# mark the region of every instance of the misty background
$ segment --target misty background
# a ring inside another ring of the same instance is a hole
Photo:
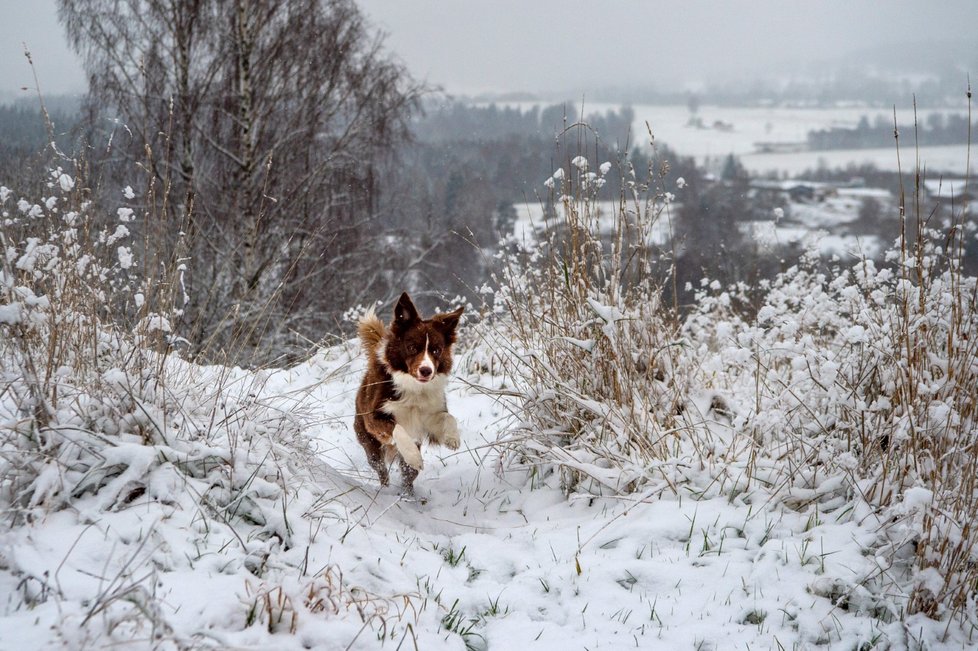
[[[650,2],[627,0],[602,5],[574,0],[502,1],[480,6],[443,0],[365,0],[358,4],[386,38],[386,45],[415,76],[454,94],[521,93],[600,100],[603,93],[644,87],[667,91],[700,90],[707,87],[835,76],[847,70],[871,72],[902,82],[929,75],[973,71],[978,58],[973,26],[978,22],[978,5],[967,0],[950,0],[935,4],[901,0],[886,2],[828,0],[817,4],[760,0],[753,2]],[[1,0],[0,7],[4,20],[0,28],[0,92],[16,95],[21,87],[34,85],[23,55],[23,43],[31,50],[43,90],[52,94],[84,92],[87,83],[77,56],[70,50],[57,20],[54,0]]]
[[[649,2],[501,1],[486,5],[430,0],[408,2],[333,0],[255,1],[241,20],[229,0],[171,4],[166,0],[127,0],[121,3],[0,0],[0,183],[26,193],[54,166],[80,165],[91,178],[90,197],[107,216],[119,210],[121,187],[138,218],[127,230],[144,237],[135,254],[181,266],[180,331],[193,349],[245,350],[263,360],[296,355],[323,336],[349,334],[351,307],[390,303],[404,288],[413,292],[424,311],[458,301],[487,310],[496,256],[544,239],[543,224],[560,219],[554,174],[573,173],[571,161],[583,155],[592,174],[605,162],[595,206],[609,214],[639,187],[676,218],[647,244],[658,249],[669,301],[688,306],[702,277],[756,286],[813,248],[828,261],[881,256],[898,232],[898,197],[914,183],[912,160],[921,160],[925,192],[938,221],[974,199],[969,187],[969,76],[978,66],[974,35],[978,4],[964,0],[928,5],[917,2]],[[187,31],[152,16],[165,9],[189,18]],[[116,309],[140,312],[140,303],[122,297]],[[39,94],[48,110],[50,128],[39,110]],[[340,27],[353,35],[340,46]],[[260,65],[239,67],[242,56]],[[173,292],[174,277],[159,281]],[[579,120],[588,127],[564,131]],[[901,134],[899,157],[893,127]]]

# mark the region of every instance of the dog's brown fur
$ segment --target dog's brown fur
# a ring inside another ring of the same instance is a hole
[[[462,308],[423,321],[408,294],[403,293],[395,308],[393,320],[389,328],[371,311],[359,321],[358,334],[367,358],[367,369],[357,394],[354,429],[371,465],[383,486],[389,483],[389,466],[395,457],[399,458],[404,489],[410,493],[421,466],[420,445],[424,439],[456,449],[459,444],[456,420],[447,412],[444,388],[452,366],[451,350]]]

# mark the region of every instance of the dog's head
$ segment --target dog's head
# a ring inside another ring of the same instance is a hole
[[[455,340],[456,330],[464,308],[459,308],[452,312],[438,314],[427,320],[421,318],[409,295],[404,292],[395,307],[394,315],[384,353],[385,361],[391,370],[409,375],[416,381],[422,384],[429,382],[438,375],[448,375],[452,366],[451,347]]]

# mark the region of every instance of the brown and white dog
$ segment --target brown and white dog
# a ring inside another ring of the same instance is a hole
[[[420,445],[426,439],[454,450],[460,443],[457,422],[447,411],[445,389],[452,366],[451,350],[463,308],[422,319],[407,293],[403,293],[395,307],[393,320],[388,329],[372,310],[359,320],[358,331],[368,365],[356,397],[355,433],[383,487],[389,483],[389,467],[395,457],[399,457],[404,491],[412,493],[414,480],[423,466]]]

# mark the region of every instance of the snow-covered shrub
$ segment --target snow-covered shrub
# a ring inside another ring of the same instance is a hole
[[[557,467],[564,490],[628,492],[649,481],[653,464],[672,455],[688,426],[684,413],[688,375],[676,371],[684,354],[673,308],[662,303],[660,253],[653,240],[653,226],[669,218],[669,196],[650,184],[636,182],[634,171],[630,171],[629,196],[620,197],[612,214],[602,213],[598,200],[610,163],[589,165],[585,156],[575,156],[566,169],[560,168],[546,183],[554,201],[542,242],[528,250],[515,244],[503,257],[493,306],[505,316],[497,321],[495,346],[507,355],[516,392],[521,402],[523,422],[510,441],[514,455],[545,473]]]
[[[188,529],[196,553],[202,557],[235,541],[238,553],[227,563],[240,563],[259,580],[266,572],[265,560],[273,551],[291,546],[292,528],[285,506],[305,477],[311,456],[306,439],[299,435],[302,413],[288,404],[271,404],[260,396],[268,375],[219,366],[203,367],[182,360],[173,353],[180,340],[172,330],[177,313],[168,282],[178,283],[182,270],[161,270],[136,258],[128,230],[136,218],[133,209],[123,204],[116,215],[97,215],[85,200],[85,184],[59,169],[51,173],[51,196],[36,202],[18,197],[6,187],[0,188],[2,256],[0,260],[0,507],[13,527],[27,527],[64,510],[93,526],[106,514],[135,508],[158,509],[163,520],[185,512],[191,519]],[[134,551],[105,590],[79,602],[88,610],[79,625],[79,638],[65,641],[66,648],[79,648],[105,636],[169,636],[171,630],[155,591],[155,573],[181,569],[195,561],[173,553],[166,527],[122,534],[118,545]],[[60,586],[5,559],[3,569],[23,578],[24,586],[40,585],[38,593],[25,587],[22,604],[31,607],[47,599],[68,599]],[[127,190],[121,203],[133,199]],[[241,627],[249,625],[242,612]]]
[[[873,550],[881,562],[877,588],[902,596],[904,611],[937,617],[974,608],[978,578],[978,483],[978,290],[975,278],[962,273],[962,240],[972,229],[956,223],[941,233],[920,225],[916,233],[897,242],[882,268],[865,259],[846,269],[824,269],[814,255],[786,271],[767,287],[764,301],[754,320],[741,319],[732,306],[747,296],[741,287],[702,289],[697,312],[686,323],[686,335],[699,346],[706,380],[735,398],[734,432],[750,452],[741,459],[738,490],[762,494],[794,509],[815,508],[878,526],[879,538]]]

